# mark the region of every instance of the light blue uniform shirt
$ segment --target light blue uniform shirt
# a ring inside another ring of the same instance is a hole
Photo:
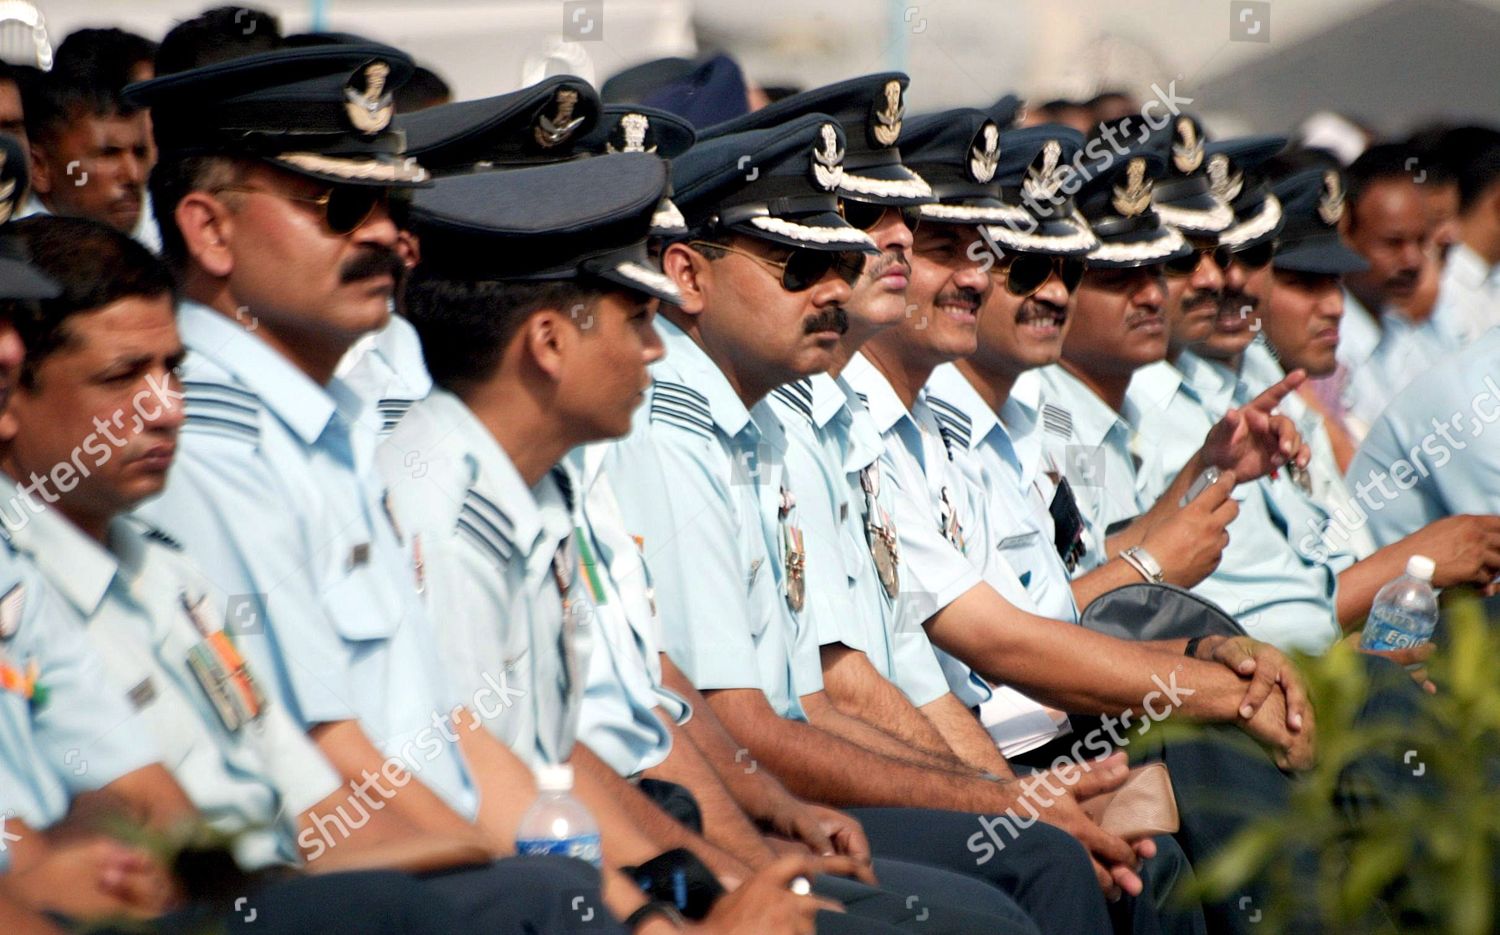
[[[364,337],[351,348],[340,361],[335,375],[361,399],[358,421],[376,431],[382,439],[388,438],[413,404],[427,397],[433,387],[416,330],[403,316],[394,313],[385,327]]]
[[[1455,347],[1467,347],[1500,322],[1500,266],[1492,265],[1466,244],[1459,242],[1452,245],[1446,256],[1438,294],[1431,319],[1436,329]]]
[[[589,677],[579,721],[579,738],[623,776],[632,776],[660,764],[671,752],[672,738],[661,717],[684,725],[692,715],[690,704],[663,684],[660,654],[663,641],[661,622],[656,610],[654,583],[640,550],[626,526],[609,476],[601,469],[609,448],[603,443],[576,448],[567,459],[580,479],[579,526],[589,550],[582,568],[591,584],[597,584],[604,600],[595,602],[595,649],[590,658]]]
[[[1351,372],[1347,403],[1350,414],[1361,428],[1361,437],[1395,396],[1431,367],[1448,359],[1460,349],[1439,330],[1432,319],[1415,323],[1394,309],[1381,316],[1383,329],[1379,342],[1365,362]]]
[[[461,815],[474,816],[478,799],[446,715],[454,705],[472,701],[457,694],[444,672],[434,630],[414,586],[410,564],[394,530],[373,461],[376,437],[343,414],[359,412],[359,398],[336,379],[321,388],[248,329],[204,306],[188,302],[178,312],[179,333],[190,352],[184,366],[185,416],[176,463],[163,495],[139,511],[146,520],[180,542],[209,579],[226,594],[245,654],[266,679],[272,679],[301,727],[354,719],[378,749],[402,762]]]
[[[789,604],[785,541],[801,521],[797,506],[784,510],[786,436],[765,399],[748,409],[707,354],[670,321],[660,317],[655,321],[668,355],[653,366],[654,382],[628,436],[612,445],[604,461],[628,529],[642,540],[647,564],[652,570],[667,653],[699,691],[759,688],[779,715],[805,720],[799,697],[822,689],[821,672],[813,627],[803,627]],[[799,651],[798,640],[805,640],[815,651]]]
[[[529,487],[497,440],[457,396],[439,389],[412,408],[380,451],[379,459],[398,524],[443,651],[448,677],[489,730],[527,763],[564,763],[574,743],[593,631],[593,610],[587,591],[578,587],[578,546],[573,540],[572,481],[554,470]],[[420,459],[408,465],[412,452]]]
[[[1221,607],[1257,638],[1287,650],[1322,653],[1342,635],[1336,616],[1337,573],[1319,556],[1323,549],[1305,542],[1301,549],[1288,535],[1302,531],[1289,529],[1286,516],[1276,501],[1275,488],[1294,484],[1283,472],[1275,481],[1264,478],[1236,485],[1232,495],[1241,510],[1228,528],[1229,542],[1216,569],[1191,590]],[[1183,353],[1176,367],[1164,360],[1135,372],[1128,393],[1141,420],[1138,431],[1157,453],[1164,468],[1161,489],[1151,492],[1159,497],[1165,490],[1167,476],[1174,476],[1199,448],[1212,427],[1228,408],[1234,388],[1227,370],[1217,368],[1190,353]]]
[[[1070,623],[1079,620],[1069,574],[1056,548],[1049,496],[1056,488],[1041,480],[1043,456],[1036,408],[1012,396],[996,414],[952,363],[937,367],[927,385],[927,399],[955,462],[984,494],[998,551],[1029,596],[1029,612]]]
[[[0,817],[17,819],[38,830],[49,826],[66,815],[72,797],[104,787],[131,772],[162,760],[152,738],[134,718],[129,703],[107,677],[102,661],[77,622],[70,619],[39,575],[11,550],[8,543],[0,543],[0,665],[4,670],[0,690]],[[5,520],[10,525],[25,507],[13,501],[4,505]],[[35,677],[30,697],[24,683],[30,677]],[[2,845],[0,862],[8,862]]]
[[[1086,551],[1075,572],[1076,577],[1107,562],[1106,540],[1110,527],[1139,516],[1155,502],[1147,492],[1159,488],[1162,469],[1159,460],[1138,439],[1133,425],[1140,417],[1128,396],[1122,413],[1116,413],[1087,386],[1057,364],[1038,369],[1042,387],[1040,411],[1044,452],[1068,480],[1085,523],[1084,542]]]
[[[165,543],[137,521],[121,517],[111,525],[108,550],[84,534],[56,510],[40,505],[40,511],[12,534],[17,550],[31,557],[52,588],[73,625],[82,625],[104,661],[113,688],[131,700],[134,721],[148,730],[163,761],[209,824],[234,837],[235,858],[246,870],[301,861],[295,841],[298,816],[335,792],[343,782],[302,729],[290,719],[274,689],[249,667],[265,699],[261,715],[230,730],[191,667],[188,655],[224,626],[224,598],[194,568],[177,546]]]
[[[899,591],[893,599],[878,575],[867,526],[874,509],[876,523],[899,535],[895,519],[894,486],[883,482],[880,461],[884,446],[868,410],[845,380],[821,374],[774,390],[770,399],[788,434],[787,473],[796,495],[808,552],[808,587],[803,622],[816,628],[818,644],[841,644],[864,653],[877,672],[900,688],[914,706],[924,706],[949,692],[946,676],[918,620],[897,631]],[[901,572],[897,541],[897,577]]]
[[[1495,424],[1500,418],[1500,329],[1490,329],[1472,345],[1428,373],[1396,397],[1373,426],[1350,467],[1347,478],[1361,505],[1368,511],[1370,528],[1379,544],[1390,544],[1441,518],[1454,514],[1500,514],[1500,427]]]

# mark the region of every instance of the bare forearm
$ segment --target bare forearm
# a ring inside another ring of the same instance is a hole
[[[661,764],[645,771],[646,777],[678,783],[689,789],[697,801],[703,820],[705,837],[752,867],[760,867],[774,858],[774,854],[752,822],[735,801],[732,795],[687,732],[663,717],[673,737],[672,751]]]
[[[1380,588],[1403,572],[1409,549],[1402,549],[1403,543],[1399,541],[1379,550],[1367,558],[1352,565],[1338,576],[1336,610],[1341,629],[1350,633],[1368,613]]]
[[[1198,721],[1217,722],[1235,720],[1244,689],[1242,681],[1225,667],[1164,652],[1025,613],[1011,605],[986,585],[977,585],[925,623],[932,642],[957,657],[991,682],[1009,685],[1042,702],[1076,713],[1113,714],[1147,705],[1172,709]]]
[[[0,930],[13,935],[63,935],[62,930],[51,924],[46,918],[23,905],[19,899],[15,899],[0,887]]]
[[[912,704],[905,694],[876,670],[863,653],[839,644],[822,646],[824,691],[828,699],[840,713],[869,725],[877,725],[885,732],[905,745],[905,750],[920,750],[938,757],[940,761],[954,764],[958,761],[943,736],[926,716]]]
[[[1010,777],[1014,774],[993,739],[974,715],[952,694],[948,693],[920,708],[921,712],[934,726],[957,756],[971,768],[1000,777]]]
[[[1127,585],[1142,583],[1143,577],[1123,559],[1113,558],[1104,564],[1073,580],[1072,585],[1076,605],[1080,610],[1087,607],[1093,600],[1108,592]],[[1136,543],[1127,543],[1123,548]],[[1118,550],[1109,554],[1118,555]]]
[[[823,731],[890,759],[897,760],[928,768],[959,772],[967,771],[967,767],[949,751],[940,755],[913,747],[869,723],[841,712],[821,693],[802,697],[803,707],[811,724]]]
[[[368,781],[369,777],[387,777],[379,781],[395,787],[395,793],[386,800],[392,815],[400,817],[416,829],[445,836],[462,836],[472,832],[472,826],[417,777],[394,765],[387,769],[387,760],[363,733],[356,721],[344,721],[317,725],[309,732],[311,737],[337,772],[351,781]]]
[[[809,724],[779,717],[764,701],[764,696],[748,698],[745,690],[712,692],[709,698],[736,737],[741,737],[758,764],[771,769],[800,797],[834,806],[922,806],[967,811],[986,812],[1002,809],[1010,799],[1001,783],[916,765],[873,752]]]

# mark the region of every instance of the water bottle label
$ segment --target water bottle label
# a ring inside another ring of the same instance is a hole
[[[575,858],[592,864],[596,867],[602,867],[602,848],[600,836],[596,833],[560,839],[553,838],[537,839],[521,839],[516,842],[517,854],[523,856],[543,856],[548,855]]]
[[[1379,608],[1371,613],[1365,627],[1361,642],[1362,648],[1386,651],[1410,648],[1426,642],[1431,630],[1429,622],[1414,615],[1392,608]]]

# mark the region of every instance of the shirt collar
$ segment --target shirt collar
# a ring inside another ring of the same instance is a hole
[[[879,460],[884,451],[883,440],[865,403],[856,391],[842,375],[829,381],[839,394],[849,418],[848,442],[844,467],[847,473],[857,473]]]
[[[1005,442],[999,447],[1002,454],[1009,460],[1015,461],[1015,455],[1007,433],[996,414],[979,395],[969,381],[955,365],[950,363],[941,365],[935,369],[927,385],[929,403],[942,420],[945,406],[957,412],[946,413],[948,418],[958,416],[967,420],[966,432],[949,433],[950,441],[959,441],[969,450],[977,449],[991,432],[998,430]]]
[[[28,555],[52,587],[87,619],[95,614],[117,575],[119,564],[106,548],[88,537],[60,512],[20,490],[13,480],[0,474],[0,493],[9,503],[1,512],[15,548]]]
[[[812,418],[815,425],[822,428],[847,407],[848,399],[843,388],[827,372],[815,374],[808,379],[812,395]]]
[[[905,405],[883,374],[860,353],[855,353],[840,375],[864,402],[877,428],[883,436],[897,426],[903,419],[915,423]]]
[[[182,340],[187,347],[232,375],[251,391],[306,444],[310,445],[318,439],[337,410],[333,387],[323,388],[241,324],[200,303],[185,300],[179,308],[178,327]]]
[[[385,393],[388,397],[416,401],[426,397],[431,391],[433,383],[425,362],[419,337],[414,327],[401,315],[393,313],[387,327],[376,333],[373,349],[392,373],[392,382]]]
[[[1448,253],[1445,262],[1445,279],[1449,279],[1465,288],[1474,289],[1482,287],[1496,274],[1497,270],[1464,242],[1460,241],[1453,244]]]
[[[1128,391],[1128,397],[1132,398],[1138,409],[1144,409],[1148,406],[1164,410],[1181,388],[1196,396],[1188,387],[1179,369],[1165,359],[1137,370],[1133,376]]]

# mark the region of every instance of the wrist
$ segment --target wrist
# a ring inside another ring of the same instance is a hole
[[[1147,582],[1161,585],[1165,580],[1165,575],[1161,565],[1157,561],[1154,556],[1141,545],[1134,545],[1121,550],[1119,557],[1134,569]]]
[[[685,919],[676,908],[667,903],[659,901],[650,901],[638,908],[625,919],[623,924],[627,931],[641,935],[654,935],[660,933],[683,931],[685,927]]]

